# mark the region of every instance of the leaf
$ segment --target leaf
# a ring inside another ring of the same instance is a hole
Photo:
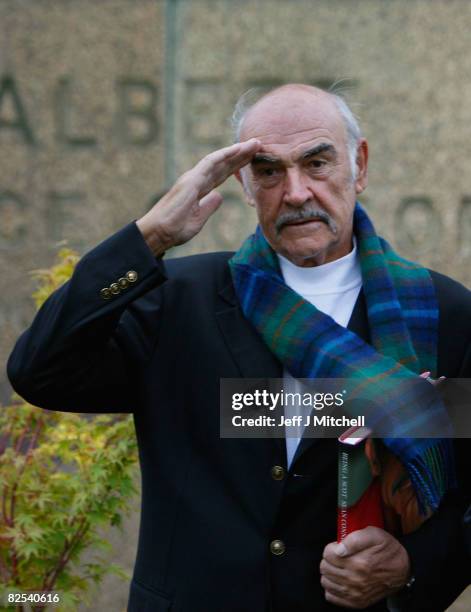
[[[40,547],[34,542],[26,543],[22,542],[17,544],[17,551],[20,557],[27,561],[33,556],[38,556],[40,551]]]
[[[131,574],[123,568],[116,564],[112,563],[108,565],[107,570],[110,573],[122,579],[122,580],[127,582],[131,580]]]

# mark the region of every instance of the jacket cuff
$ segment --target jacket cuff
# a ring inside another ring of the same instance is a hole
[[[86,272],[89,285],[86,290],[90,295],[95,295],[102,304],[118,301],[122,302],[125,295],[135,299],[166,280],[165,270],[161,257],[155,257],[146,242],[134,220],[113,234],[83,256],[77,265],[77,272]]]

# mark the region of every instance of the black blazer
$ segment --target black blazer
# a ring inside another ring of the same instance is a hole
[[[19,339],[8,363],[8,375],[15,390],[33,405],[55,410],[85,412],[133,412],[139,446],[142,477],[142,504],[139,543],[129,602],[129,611],[216,612],[307,612],[339,609],[325,602],[318,569],[324,546],[336,538],[336,441],[303,439],[288,472],[284,439],[221,439],[219,433],[219,378],[282,377],[282,367],[240,311],[230,277],[227,253],[206,254],[161,262],[154,258],[133,221],[83,257],[71,279],[47,300],[26,332]],[[408,610],[444,610],[467,584],[460,532],[464,505],[459,495],[448,496],[439,512],[414,534],[403,539],[417,578]],[[439,373],[449,377],[471,376],[471,293],[449,278],[433,273],[440,305]],[[368,341],[369,337],[364,300],[361,292],[348,327]],[[138,278],[110,299],[104,299],[102,290],[134,270]],[[281,538],[286,547],[284,555],[271,554],[270,541]],[[281,480],[272,478],[272,466],[282,466],[286,472]],[[384,601],[370,609],[386,610]]]

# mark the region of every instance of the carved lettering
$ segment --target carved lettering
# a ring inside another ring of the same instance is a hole
[[[25,143],[31,145],[35,145],[35,138],[27,117],[26,111],[20,96],[14,80],[11,76],[4,76],[0,81],[0,129],[16,130],[22,137]]]
[[[441,234],[441,219],[437,211],[434,209],[432,201],[429,197],[423,196],[416,196],[412,197],[403,198],[396,212],[395,232],[397,237],[398,244],[410,253],[418,252],[425,253],[432,250],[436,250]]]
[[[56,135],[58,142],[75,147],[92,147],[96,145],[96,139],[90,135],[75,135],[71,133],[71,113],[73,108],[71,88],[71,78],[67,76],[59,79],[56,87],[54,99],[54,114],[56,131]]]
[[[127,144],[140,145],[147,145],[154,142],[158,137],[159,127],[157,111],[158,95],[157,87],[151,82],[146,80],[129,78],[118,81],[118,110],[116,118],[116,128],[121,141]]]
[[[150,144],[156,141],[159,135],[158,104],[158,87],[149,80],[127,77],[116,80],[117,105],[114,120],[115,134],[121,143],[141,146]],[[93,148],[97,146],[97,139],[93,133],[77,133],[75,126],[81,110],[74,82],[71,76],[66,75],[60,78],[54,86],[52,111],[55,129],[53,136],[58,143],[74,148]],[[37,145],[35,135],[29,121],[26,110],[13,77],[7,75],[0,78],[0,136],[2,130],[15,130],[21,137],[22,141],[30,145]],[[82,123],[89,125],[90,121],[85,122],[82,117]]]
[[[226,106],[224,102],[226,84],[221,80],[187,80],[185,84],[184,135],[190,146],[197,154],[209,148],[213,149],[222,147],[225,143],[224,137],[227,130],[227,123]]]

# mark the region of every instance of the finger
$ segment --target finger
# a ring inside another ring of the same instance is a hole
[[[321,562],[319,567],[320,571],[320,574],[337,581],[343,580],[345,581],[348,575],[348,570],[339,567],[330,563],[324,558]]]
[[[348,587],[341,582],[337,582],[325,576],[321,576],[321,584],[325,591],[327,591],[333,595],[339,597],[348,598],[349,592]]]
[[[251,138],[251,139],[237,143],[227,148],[224,158],[227,160],[238,156],[241,157],[251,155],[261,147],[261,142],[255,138]],[[234,151],[230,150],[234,147]]]
[[[328,591],[325,591],[325,597],[326,601],[334,605],[345,608],[354,609],[359,609],[362,607],[351,603],[351,602]]]
[[[431,376],[431,372],[429,371],[424,371],[424,372],[420,374],[420,376],[435,386],[439,385],[446,378],[445,376],[441,376],[437,379],[433,379]]]
[[[370,526],[363,529],[354,531],[347,535],[345,539],[339,544],[335,550],[338,556],[343,557],[351,556],[373,546],[376,546],[383,543],[383,542],[391,537],[387,532],[379,528]]]
[[[223,198],[221,194],[213,190],[201,199],[198,204],[201,209],[204,209],[203,213],[207,214],[207,218],[211,215],[218,209],[222,202]]]
[[[230,161],[237,157],[244,157],[253,154],[262,144],[256,139],[249,139],[251,140],[236,143],[227,147],[215,151],[205,156],[200,163],[208,165],[214,165]]]
[[[337,542],[334,542],[327,545],[324,550],[323,555],[323,559],[327,561],[331,565],[338,568],[343,568],[346,566],[348,558],[346,554],[339,554],[342,550]]]
[[[262,143],[258,139],[252,138],[251,140],[240,142],[240,149],[236,156],[243,158],[247,157],[250,159],[254,154],[256,152],[262,147]]]
[[[198,162],[186,175],[186,182],[189,189],[196,188],[199,198],[201,198],[220,185],[230,176],[240,168],[247,164],[261,145],[260,141],[254,139],[242,143],[238,143],[211,153]]]
[[[227,148],[214,152],[203,158],[198,166],[198,170],[202,172],[207,176],[213,175],[215,180],[220,181],[224,180],[239,168],[247,164],[261,145],[260,140],[252,139],[242,143],[238,143]]]

